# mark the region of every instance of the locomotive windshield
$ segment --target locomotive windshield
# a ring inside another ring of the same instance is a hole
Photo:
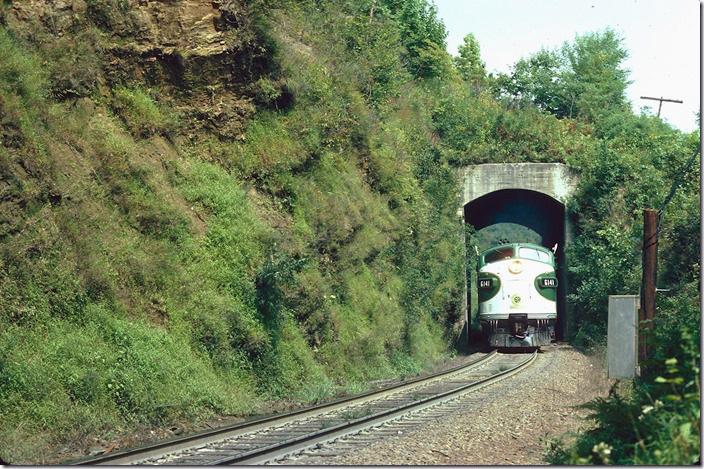
[[[513,257],[513,253],[514,251],[513,247],[503,247],[505,248],[500,248],[488,253],[484,256],[484,260],[486,263],[490,263]]]
[[[550,261],[550,255],[546,252],[531,248],[521,247],[519,250],[519,257],[526,259],[529,259],[547,263],[551,262]]]

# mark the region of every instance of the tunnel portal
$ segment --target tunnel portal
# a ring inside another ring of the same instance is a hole
[[[501,224],[512,223],[525,227],[533,233],[527,242],[534,242],[536,235],[541,240],[536,243],[551,249],[557,243],[556,259],[558,264],[557,272],[559,285],[557,302],[558,318],[556,333],[558,340],[566,340],[571,334],[571,313],[566,301],[566,296],[569,292],[567,260],[564,254],[564,247],[570,244],[572,237],[572,222],[566,214],[564,204],[577,188],[578,175],[573,168],[561,163],[489,163],[463,167],[458,169],[461,203],[457,213],[464,218],[464,222],[473,225],[477,231]],[[472,306],[472,298],[476,299],[476,281],[469,280],[463,302],[465,326],[462,331],[471,339],[470,326],[478,326],[478,312]],[[476,277],[476,272],[469,273],[468,279]],[[513,235],[518,237],[518,230],[514,230]]]
[[[557,246],[555,253],[557,265],[556,273],[560,287],[558,288],[556,334],[557,340],[565,340],[568,334],[569,311],[567,307],[566,296],[569,287],[564,249],[566,242],[570,237],[571,225],[566,217],[564,204],[550,196],[540,192],[524,189],[500,189],[483,195],[467,203],[463,209],[465,223],[472,225],[476,232],[503,225],[508,242],[531,242],[552,249]],[[476,283],[473,272],[468,276],[469,282],[467,291],[468,321],[468,332],[470,341],[475,337],[479,327]],[[517,225],[525,229],[510,228]],[[492,246],[480,246],[484,249]],[[498,244],[494,239],[492,245]]]
[[[538,234],[541,240],[538,244],[551,249],[557,242],[559,248],[564,245],[565,233],[565,212],[564,207],[561,203],[549,196],[538,192],[520,189],[505,189],[489,193],[470,202],[464,208],[464,216],[465,222],[471,224],[477,231],[499,223],[511,223],[524,226]],[[530,242],[527,240],[510,240],[516,242]]]

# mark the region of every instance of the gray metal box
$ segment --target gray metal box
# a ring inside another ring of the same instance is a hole
[[[633,379],[636,375],[638,347],[638,312],[640,300],[638,295],[610,295],[608,306],[608,331],[607,340],[608,378],[622,378]]]

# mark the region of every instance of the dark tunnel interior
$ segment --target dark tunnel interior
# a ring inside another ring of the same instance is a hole
[[[556,333],[558,341],[564,339],[564,322],[566,315],[566,298],[565,293],[567,282],[564,258],[565,228],[565,210],[562,204],[551,197],[535,191],[511,189],[492,192],[476,199],[464,206],[464,215],[465,223],[471,224],[477,232],[484,229],[509,224],[521,225],[533,232],[531,236],[527,236],[528,231],[522,230],[526,235],[526,239],[516,239],[516,233],[521,233],[521,230],[512,230],[513,237],[509,242],[534,242],[550,249],[557,243],[558,247],[556,254],[558,284],[565,288],[558,288]],[[468,295],[476,294],[476,288],[473,284],[468,290]],[[468,297],[468,304],[472,304]]]

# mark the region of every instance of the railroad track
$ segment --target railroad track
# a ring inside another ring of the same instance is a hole
[[[492,352],[468,364],[427,377],[414,379],[391,387],[290,412],[257,419],[230,426],[104,455],[81,459],[71,464],[126,464],[211,465],[238,464],[259,464],[278,459],[399,418],[438,405],[516,374],[533,362],[537,355],[505,355]]]

